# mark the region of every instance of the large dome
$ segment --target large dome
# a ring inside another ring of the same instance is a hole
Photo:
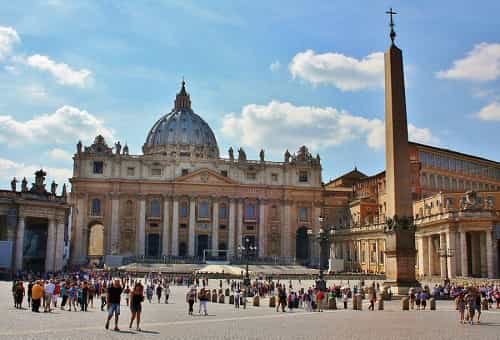
[[[215,136],[209,125],[198,115],[191,108],[191,103],[189,95],[186,91],[185,86],[185,82],[183,81],[181,90],[176,97],[174,110],[160,118],[152,127],[146,139],[143,149],[144,154],[159,153],[164,153],[174,157],[213,158],[219,157],[219,150]]]

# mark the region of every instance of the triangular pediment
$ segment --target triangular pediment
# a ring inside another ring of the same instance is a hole
[[[209,184],[213,185],[224,184],[238,184],[234,181],[213,171],[209,169],[200,169],[188,174],[183,176],[177,177],[175,181],[177,182],[184,183]]]

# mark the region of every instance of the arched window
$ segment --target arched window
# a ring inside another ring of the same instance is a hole
[[[150,203],[150,216],[153,217],[161,217],[161,212],[160,203],[158,199],[152,199]]]
[[[96,198],[92,200],[91,209],[91,216],[101,216],[101,200]]]

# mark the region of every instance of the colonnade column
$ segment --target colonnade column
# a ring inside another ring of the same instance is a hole
[[[234,246],[235,242],[235,209],[235,201],[232,197],[229,200],[229,222],[228,243],[227,247],[228,251],[228,256],[235,256],[235,250]]]
[[[22,270],[23,264],[23,252],[24,244],[25,222],[25,217],[22,215],[20,215],[19,218],[17,230],[16,239],[15,268],[17,270]]]
[[[442,254],[438,253],[440,261],[440,274],[442,278],[445,278],[447,273],[447,264],[446,257],[440,255]],[[441,251],[446,251],[447,247],[446,238],[445,232],[441,232],[439,235],[439,247]]]
[[[119,194],[115,193],[110,194],[112,206],[111,211],[111,220],[110,241],[110,251],[113,255],[119,253],[119,221]]]
[[[179,244],[178,240],[179,230],[179,198],[175,195],[173,199],[172,216],[172,244],[171,248],[172,250],[171,252],[172,256],[177,256],[179,255],[178,248]]]
[[[55,254],[54,253],[56,233],[55,220],[52,218],[50,218],[48,224],[47,241],[46,246],[45,271],[48,272],[53,272],[54,270],[54,258]]]
[[[292,256],[291,251],[291,203],[285,200],[283,210],[284,214],[283,219],[283,231],[281,236],[282,238],[282,252],[281,256],[288,257]],[[320,252],[321,252],[320,246],[318,247]]]
[[[375,240],[376,250],[376,272],[377,274],[380,270],[380,263],[379,246],[379,240],[377,239]]]
[[[432,240],[432,235],[429,235],[428,238],[428,260],[429,276],[433,276],[434,274],[434,246]]]
[[[487,230],[485,231],[486,237],[485,236],[486,242],[486,246],[487,268],[487,277],[491,279],[496,277],[495,276],[495,265],[493,249],[492,234],[491,230]]]
[[[164,256],[169,256],[170,240],[169,234],[170,230],[169,225],[170,217],[170,213],[169,209],[170,203],[170,196],[164,194],[163,198],[163,202],[164,204],[163,208],[162,241],[162,255]]]
[[[218,254],[218,246],[219,240],[218,242],[219,230],[219,203],[216,197],[213,200],[212,227],[212,246],[211,244],[212,252],[212,256],[217,256]]]
[[[258,251],[259,257],[264,257],[266,253],[265,247],[266,241],[265,214],[265,210],[266,204],[265,200],[260,200],[259,203],[259,213],[258,234]]]
[[[447,248],[448,248],[453,252],[452,256],[450,256],[446,258],[447,262],[448,274],[449,278],[455,278],[456,276],[456,233],[457,232],[450,230],[446,232],[446,242]]]
[[[461,276],[464,277],[469,277],[468,264],[467,241],[467,235],[465,231],[460,231],[460,242],[461,262]]]
[[[237,226],[236,241],[236,245],[237,249],[241,248],[243,246],[242,241],[243,220],[243,208],[244,202],[243,198],[238,200],[237,209]]]
[[[188,240],[188,256],[194,257],[195,255],[195,218],[196,214],[195,213],[196,206],[196,202],[195,198],[191,198],[190,201],[189,213]]]
[[[416,273],[420,276],[424,276],[425,275],[424,264],[424,260],[425,256],[424,251],[424,237],[417,237],[416,239],[417,245],[417,249],[418,253],[417,254],[418,258],[417,259],[418,269],[418,273]]]
[[[54,268],[55,271],[61,271],[63,267],[64,251],[65,241],[64,239],[65,223],[64,219],[59,219],[61,220],[57,220],[56,231],[56,238]]]
[[[487,257],[487,248],[489,247],[484,246],[487,244],[486,237],[486,232],[483,231],[478,233],[478,239],[479,243],[478,244],[478,248],[480,259],[480,265],[479,270],[481,277],[486,277],[488,276]]]
[[[138,224],[137,247],[136,251],[138,256],[144,256],[145,254],[145,229],[146,207],[146,203],[145,196],[140,194],[139,199],[139,209],[140,207],[139,213],[138,220],[139,218]]]

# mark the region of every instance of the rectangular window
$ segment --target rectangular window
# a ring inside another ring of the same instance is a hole
[[[182,169],[182,176],[184,176],[188,174],[189,172],[189,170],[187,169]]]
[[[93,173],[96,174],[103,174],[103,161],[94,161],[93,164]]]
[[[206,219],[209,218],[209,205],[207,201],[202,201],[198,203],[198,217],[202,219]]]
[[[183,219],[184,218],[188,217],[188,207],[187,202],[186,204],[185,202],[181,204],[180,211],[180,215]]]
[[[162,174],[161,168],[152,168],[151,171],[151,175],[154,176],[161,176],[161,172]]]
[[[301,207],[299,210],[299,217],[300,221],[307,221],[308,219],[308,208],[306,207]]]
[[[256,178],[256,173],[254,172],[247,172],[246,174],[246,178],[251,180],[255,180]]]
[[[278,180],[278,174],[274,173],[272,173],[271,176],[271,178],[273,182],[277,182]]]
[[[308,182],[308,172],[306,171],[300,171],[299,174],[299,182]]]
[[[221,175],[224,177],[228,177],[228,173],[227,170],[221,170]]]
[[[247,231],[251,231],[255,230],[255,225],[246,225],[246,229]]]
[[[220,205],[219,210],[219,217],[220,219],[224,219],[227,218],[227,206],[225,204],[221,204],[223,205]]]
[[[245,217],[251,219],[255,218],[256,216],[256,209],[254,204],[249,204],[247,205],[246,206],[245,213]]]
[[[135,168],[133,167],[128,167],[127,170],[127,176],[135,176]]]

